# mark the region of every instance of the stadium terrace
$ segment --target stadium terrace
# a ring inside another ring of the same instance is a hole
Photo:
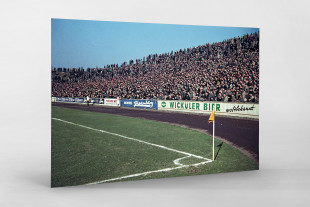
[[[84,97],[88,96],[96,98],[146,99],[177,100],[202,101],[239,102],[244,102],[259,103],[259,33],[254,33],[216,43],[203,45],[173,52],[162,54],[151,54],[141,59],[131,60],[120,65],[116,64],[108,65],[103,68],[88,68],[85,70],[82,68],[52,68],[52,97]]]

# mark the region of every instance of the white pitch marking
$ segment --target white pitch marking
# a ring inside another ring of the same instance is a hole
[[[172,168],[168,168],[157,170],[144,172],[130,175],[114,178],[100,181],[84,184],[87,185],[96,184],[108,182],[129,178],[141,176],[153,173],[163,172],[167,172],[172,170],[179,169],[187,167],[191,167],[192,166],[197,167],[197,166],[212,162],[212,160],[207,160],[209,161],[206,161],[194,164],[188,165],[184,165]]]
[[[134,174],[129,175],[115,178],[99,181],[86,184],[87,185],[93,184],[97,184],[107,182],[124,179],[134,177],[160,172],[167,172],[172,170],[179,169],[192,166],[197,167],[197,166],[212,162],[212,160],[204,157],[185,152],[166,147],[164,146],[151,143],[136,139],[128,137],[118,134],[106,131],[93,128],[78,124],[60,119],[56,118],[52,118],[52,119],[64,122],[70,124],[78,126],[92,130],[117,136],[127,139],[154,146],[171,151],[180,153],[188,156],[182,157],[175,160],[174,161],[175,164],[180,166],[172,168],[167,168],[158,170],[150,171]],[[179,163],[180,160],[191,156],[194,157],[201,159],[206,160],[206,161],[189,165],[184,165]]]
[[[52,118],[52,119],[64,122],[70,124],[78,126],[92,130],[117,136],[127,139],[135,141],[157,147],[171,151],[183,154],[189,156],[195,157],[201,159],[206,160],[208,161],[212,159],[205,158],[201,156],[200,156],[185,152],[174,149],[160,145],[151,143],[137,139],[129,137],[114,133],[103,130],[101,130],[93,128],[78,124],[71,122],[56,118]]]
[[[184,156],[186,157],[182,157],[177,159],[173,161],[175,165],[183,166],[184,165],[180,163],[181,160],[187,158],[191,156]]]

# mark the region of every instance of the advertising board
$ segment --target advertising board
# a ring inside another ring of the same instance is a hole
[[[215,109],[217,114],[231,116],[245,117],[254,118],[258,118],[259,116],[259,104],[249,103],[237,103],[215,102],[211,102],[189,101],[185,101],[163,100],[159,100],[158,103],[158,110],[164,110],[180,112],[195,113],[211,113],[214,107]]]
[[[84,98],[79,98],[63,97],[55,97],[54,101],[55,100],[57,102],[61,102],[76,103],[84,103]]]
[[[120,102],[119,99],[109,98],[105,98],[104,101],[104,105],[111,106],[120,106]]]
[[[158,109],[158,106],[157,101],[153,100],[142,100],[126,99],[122,99],[121,102],[121,107],[126,107],[137,108],[154,109]]]

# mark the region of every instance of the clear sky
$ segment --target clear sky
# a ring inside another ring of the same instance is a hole
[[[118,22],[77,20],[52,19],[52,67],[92,67],[103,67],[109,64],[121,64],[125,61],[140,59],[150,54],[160,54],[201,45],[208,43],[218,42],[245,34],[253,33],[260,30],[257,28],[226,27],[180,25],[164,24],[136,23]]]

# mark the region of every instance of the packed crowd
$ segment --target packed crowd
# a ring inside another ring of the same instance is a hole
[[[52,69],[52,96],[59,97],[83,97],[90,96],[96,98],[114,98],[119,97],[125,99],[148,99],[181,100],[220,101],[229,102],[259,102],[259,33],[254,33],[216,43],[214,43],[163,54],[154,54],[135,61],[131,60],[128,63],[108,65],[103,68],[94,68],[85,70],[81,68],[75,69],[56,68]]]

